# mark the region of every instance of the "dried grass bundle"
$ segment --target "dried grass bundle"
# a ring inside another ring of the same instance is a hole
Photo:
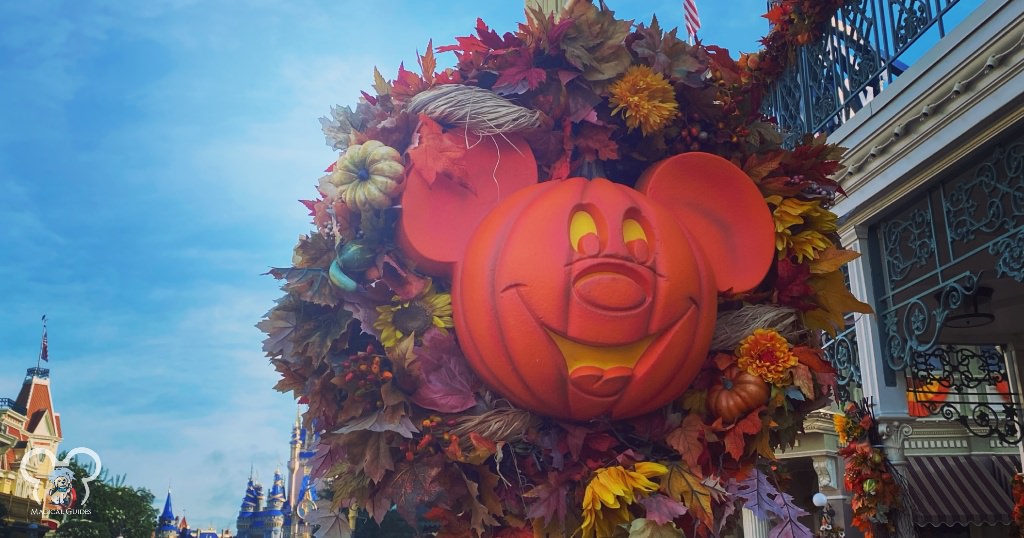
[[[456,425],[451,432],[463,440],[468,441],[470,432],[474,432],[483,437],[493,442],[508,442],[521,439],[528,429],[540,426],[540,419],[528,411],[514,408],[498,408],[486,412],[480,415],[463,417],[458,419]]]
[[[458,84],[448,84],[435,87],[415,95],[407,104],[406,109],[413,114],[422,113],[441,123],[464,127],[475,134],[487,136],[492,136],[535,129],[541,125],[541,113],[515,104],[486,89]]]
[[[736,349],[740,342],[758,328],[770,328],[776,330],[791,343],[795,343],[804,337],[807,331],[801,325],[797,309],[773,305],[746,305],[739,309],[719,312],[710,349],[731,352]]]

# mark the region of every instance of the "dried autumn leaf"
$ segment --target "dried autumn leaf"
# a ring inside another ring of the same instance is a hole
[[[630,524],[628,538],[675,538],[684,537],[685,533],[677,527],[674,523],[670,522],[660,524],[652,520],[643,518],[639,518],[633,520]]]
[[[808,400],[813,400],[815,396],[814,392],[814,383],[812,374],[808,367],[799,363],[790,369],[792,376],[793,383]]]
[[[834,337],[839,330],[845,327],[845,314],[852,312],[869,314],[873,312],[872,308],[867,304],[857,299],[846,286],[843,275],[839,270],[824,274],[815,275],[808,279],[807,284],[815,291],[814,298],[819,308],[803,314],[808,328],[826,331]]]
[[[860,257],[860,253],[855,251],[841,249],[834,246],[829,247],[817,253],[816,257],[809,264],[811,274],[825,274],[840,270],[840,268],[849,262]]]
[[[417,509],[422,506],[435,506],[443,508],[450,508],[450,498],[465,495],[464,484],[455,483],[442,473],[450,468],[441,461],[444,456],[436,455],[420,461],[398,463],[394,471],[386,476],[381,484],[376,496],[382,503],[393,504],[399,515],[412,525],[416,525]]]
[[[747,450],[747,446],[745,435],[755,435],[762,431],[762,420],[760,417],[760,411],[756,410],[747,414],[744,418],[731,427],[726,431],[723,439],[727,453],[738,461]]]
[[[454,181],[469,188],[465,181],[467,170],[463,160],[466,150],[465,145],[456,144],[452,137],[446,136],[441,125],[427,116],[421,114],[417,142],[406,151],[409,159],[409,175],[416,174],[429,184],[433,184],[437,179],[444,179]]]
[[[671,498],[681,502],[685,504],[690,514],[710,528],[713,524],[712,517],[711,493],[698,476],[694,475],[687,467],[677,463],[667,464],[668,474],[661,478],[661,491]]]
[[[317,529],[314,534],[315,538],[349,538],[353,535],[352,530],[349,526],[347,513],[342,513],[334,510],[328,506],[320,506],[308,516],[306,520]]]
[[[647,497],[640,499],[639,503],[645,507],[645,514],[646,518],[658,524],[664,525],[687,512],[686,506],[678,501],[659,493],[655,493]]]
[[[343,346],[347,341],[349,325],[352,321],[352,314],[345,309],[326,307],[308,303],[296,312],[296,327],[293,333],[292,340],[298,353],[306,356],[316,365],[325,360],[332,346],[336,341],[341,341]]]
[[[706,438],[705,434],[706,428],[699,415],[691,413],[687,415],[680,426],[666,435],[665,442],[679,453],[690,469],[694,469],[699,474],[700,467],[699,462],[701,455],[706,451]]]
[[[793,355],[797,357],[800,363],[806,366],[812,371],[819,374],[834,374],[835,370],[834,366],[823,359],[823,354],[822,350],[805,346],[795,346],[792,350]]]
[[[476,531],[479,536],[483,536],[488,527],[498,526],[498,522],[493,516],[487,507],[479,500],[480,494],[480,484],[472,480],[460,469],[460,474],[464,481],[468,494],[464,499],[464,508],[469,511],[471,528]]]
[[[299,236],[299,242],[295,247],[295,251],[292,255],[292,263],[295,267],[304,268],[309,267],[323,269],[330,267],[335,255],[334,244],[334,240],[318,232],[314,232],[308,235],[303,235]]]
[[[743,167],[744,172],[757,184],[771,172],[778,168],[785,156],[787,152],[780,150],[762,154],[754,154],[749,156]]]
[[[276,370],[283,376],[278,381],[273,388],[280,392],[292,392],[297,399],[303,394],[308,378],[290,367],[284,360],[272,360]]]
[[[638,24],[634,33],[635,39],[630,43],[630,47],[637,56],[647,61],[652,69],[668,78],[682,81],[693,87],[700,81],[707,69],[707,63],[701,59],[702,54],[698,47],[692,47],[677,37],[677,29],[673,29],[667,32],[663,32],[655,15],[648,28],[642,23]]]
[[[302,300],[319,305],[331,307],[337,305],[340,299],[336,288],[330,284],[326,269],[308,268],[288,267],[290,268],[272,268],[265,274],[269,274],[280,280],[286,280],[282,289]]]
[[[255,326],[268,336],[263,342],[263,350],[269,358],[280,358],[289,362],[295,359],[292,354],[294,348],[291,337],[295,329],[296,315],[289,300],[281,302],[267,313],[264,319]]]
[[[424,334],[424,346],[416,350],[416,363],[420,384],[411,398],[414,403],[425,408],[446,413],[454,413],[464,411],[476,405],[476,391],[480,389],[481,383],[469,367],[453,336],[433,329]]]
[[[572,19],[574,23],[565,33],[561,41],[565,57],[568,62],[583,72],[583,77],[590,81],[607,81],[623,73],[633,60],[624,45],[625,37],[629,34],[633,21],[617,20],[611,10],[599,8],[590,2],[572,2],[563,17]]]
[[[381,74],[377,67],[374,67],[374,82],[373,87],[378,96],[382,96],[390,94],[390,86]]]
[[[433,50],[432,39],[428,41],[425,53],[421,56],[419,56],[419,62],[421,69],[422,77],[428,85],[432,84],[434,80],[434,74],[436,67],[436,61]]]

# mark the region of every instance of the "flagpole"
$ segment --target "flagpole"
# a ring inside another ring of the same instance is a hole
[[[47,345],[47,316],[44,314],[41,319],[43,327],[42,331],[42,335],[40,343],[40,348],[37,357],[37,370],[41,369],[41,361],[43,356],[44,350]]]

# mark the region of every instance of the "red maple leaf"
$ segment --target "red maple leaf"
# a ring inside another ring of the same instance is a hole
[[[500,95],[521,94],[539,87],[548,78],[545,70],[534,66],[531,55],[521,54],[509,66],[501,70],[499,77],[491,89]]]

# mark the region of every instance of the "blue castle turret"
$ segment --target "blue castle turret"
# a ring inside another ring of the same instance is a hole
[[[176,526],[176,519],[173,513],[172,507],[171,492],[168,490],[163,511],[158,520],[158,525],[155,531],[156,538],[176,538],[179,530]]]

